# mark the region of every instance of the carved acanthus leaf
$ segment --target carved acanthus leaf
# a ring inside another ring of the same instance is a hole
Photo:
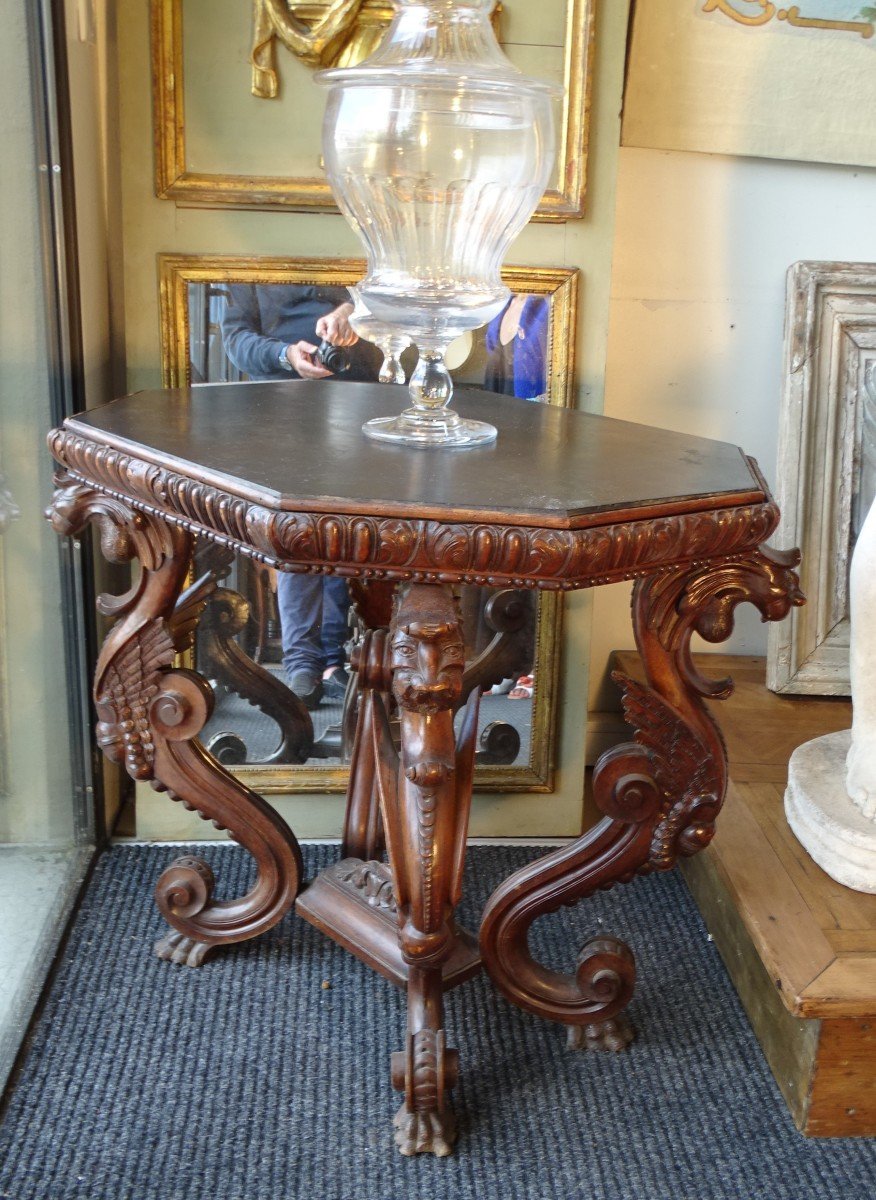
[[[777,507],[769,500],[708,512],[677,514],[656,520],[647,518],[579,529],[547,529],[455,521],[451,524],[429,519],[276,511],[138,459],[64,430],[55,430],[49,439],[52,452],[89,490],[97,489],[142,511],[238,550],[279,569],[309,572],[351,571],[366,579],[390,579],[432,583],[465,583],[562,590],[640,577],[698,560],[739,558],[768,538],[778,523]],[[768,598],[772,612],[782,599],[776,593]]]
[[[357,889],[361,890],[371,905],[397,915],[397,906],[393,892],[392,875],[388,865],[375,861],[359,862],[340,871],[338,876],[342,881],[347,882]]]

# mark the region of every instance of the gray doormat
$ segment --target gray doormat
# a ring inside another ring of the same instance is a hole
[[[702,921],[678,873],[639,880],[546,919],[536,928],[539,954],[556,965],[570,965],[579,946],[600,927],[627,939],[638,954],[640,979],[631,1014],[640,1034],[627,1054],[568,1053],[561,1029],[520,1012],[497,995],[483,976],[451,992],[448,1001],[449,1042],[461,1051],[461,1082],[455,1094],[461,1137],[453,1157],[403,1159],[392,1144],[390,1119],[399,1102],[389,1083],[389,1054],[403,1045],[403,995],[299,919],[289,916],[265,937],[222,953],[198,972],[157,961],[148,948],[163,927],[150,898],[155,878],[180,851],[169,847],[116,847],[103,856],[85,899],[26,1058],[10,1093],[0,1137],[0,1198],[10,1200],[641,1200],[873,1200],[876,1141],[810,1141],[797,1134]],[[471,849],[462,919],[474,930],[484,899],[503,877],[541,852],[532,847]],[[252,868],[246,852],[222,845],[196,851],[212,862],[225,896],[246,888]],[[336,847],[305,847],[309,873],[333,859]]]

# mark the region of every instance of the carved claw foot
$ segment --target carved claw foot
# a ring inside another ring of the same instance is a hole
[[[567,1049],[571,1051],[592,1050],[619,1052],[625,1051],[635,1037],[635,1032],[626,1017],[620,1015],[615,1018],[592,1024],[567,1027]]]
[[[392,1081],[395,1088],[405,1093],[405,1102],[394,1118],[395,1140],[402,1154],[408,1156],[423,1153],[445,1156],[451,1153],[457,1132],[455,1118],[448,1101],[447,1092],[455,1086],[458,1076],[458,1052],[447,1048],[444,1030],[423,1029],[414,1034],[408,1034],[406,1051],[392,1055]]]
[[[603,1019],[568,1027],[567,1048],[571,1050],[586,1049],[619,1052],[625,1050],[634,1038],[632,1027],[622,1013],[622,1008],[629,1000],[635,980],[635,958],[629,947],[619,939],[608,935],[590,939],[582,949],[578,957],[577,981],[582,993],[602,1008]],[[595,1019],[600,1015],[598,1006],[593,1013]]]
[[[163,903],[165,907],[165,915],[188,917],[203,910],[210,900],[215,884],[213,872],[209,865],[203,860],[193,856],[184,856],[175,860],[161,875],[156,886],[156,894],[159,899],[159,907]],[[192,967],[201,967],[214,946],[197,940],[175,929],[170,929],[155,945],[155,953],[162,960]]]
[[[155,943],[154,950],[159,959],[177,964],[194,968],[201,967],[212,952],[216,950],[216,946],[198,942],[174,930],[169,930],[164,936]]]
[[[440,1158],[451,1154],[457,1133],[455,1119],[451,1110],[447,1108],[442,1112],[412,1112],[403,1104],[394,1117],[395,1141],[402,1155],[411,1156],[421,1153],[431,1153]]]

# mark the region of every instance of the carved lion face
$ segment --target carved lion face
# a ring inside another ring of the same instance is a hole
[[[398,625],[392,642],[393,692],[400,706],[426,713],[436,712],[452,708],[460,697],[465,659],[465,651],[456,622],[414,619],[407,623]]]

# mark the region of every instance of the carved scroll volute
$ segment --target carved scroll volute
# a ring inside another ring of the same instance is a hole
[[[205,946],[243,940],[270,928],[294,902],[302,877],[300,850],[292,832],[268,805],[213,761],[196,739],[211,712],[212,694],[207,683],[191,672],[171,670],[175,654],[191,637],[193,624],[212,591],[201,581],[177,602],[191,561],[192,535],[149,514],[142,513],[67,476],[62,476],[48,516],[57,533],[77,536],[89,521],[97,523],[103,554],[113,562],[140,561],[139,578],[129,592],[120,597],[100,596],[100,611],[117,619],[100,650],[95,676],[94,695],[99,721],[96,735],[105,753],[138,780],[152,780],[156,786],[229,833],[254,855],[259,867],[256,883],[244,898],[221,902],[212,902],[212,871],[199,858],[179,860],[160,877],[155,891],[160,909],[179,936],[171,945],[158,944],[159,955],[199,965]],[[187,943],[180,955],[180,937]]]
[[[155,776],[169,793],[242,844],[255,857],[259,871],[253,887],[242,897],[225,901],[212,901],[212,874],[206,883],[200,860],[176,861],[160,878],[156,886],[156,902],[168,922],[185,937],[209,945],[246,940],[270,929],[291,907],[303,878],[303,865],[297,840],[269,805],[215,762],[196,739],[212,712],[212,693],[208,683],[191,671],[168,671],[149,711],[155,742]]]
[[[474,688],[485,688],[509,677],[516,677],[531,666],[533,648],[527,647],[536,613],[535,605],[531,604],[531,594],[519,589],[502,589],[491,596],[486,606],[484,615],[486,624],[495,632],[489,643],[467,667],[463,678],[462,697],[466,698]]]
[[[241,648],[236,639],[246,626],[250,615],[250,602],[236,592],[226,588],[214,588],[206,604],[200,627],[199,652],[201,668],[211,679],[217,679],[250,704],[257,708],[278,726],[280,738],[276,748],[260,761],[264,763],[305,763],[312,752],[314,734],[312,718],[301,700],[273,675],[258,664]]]

